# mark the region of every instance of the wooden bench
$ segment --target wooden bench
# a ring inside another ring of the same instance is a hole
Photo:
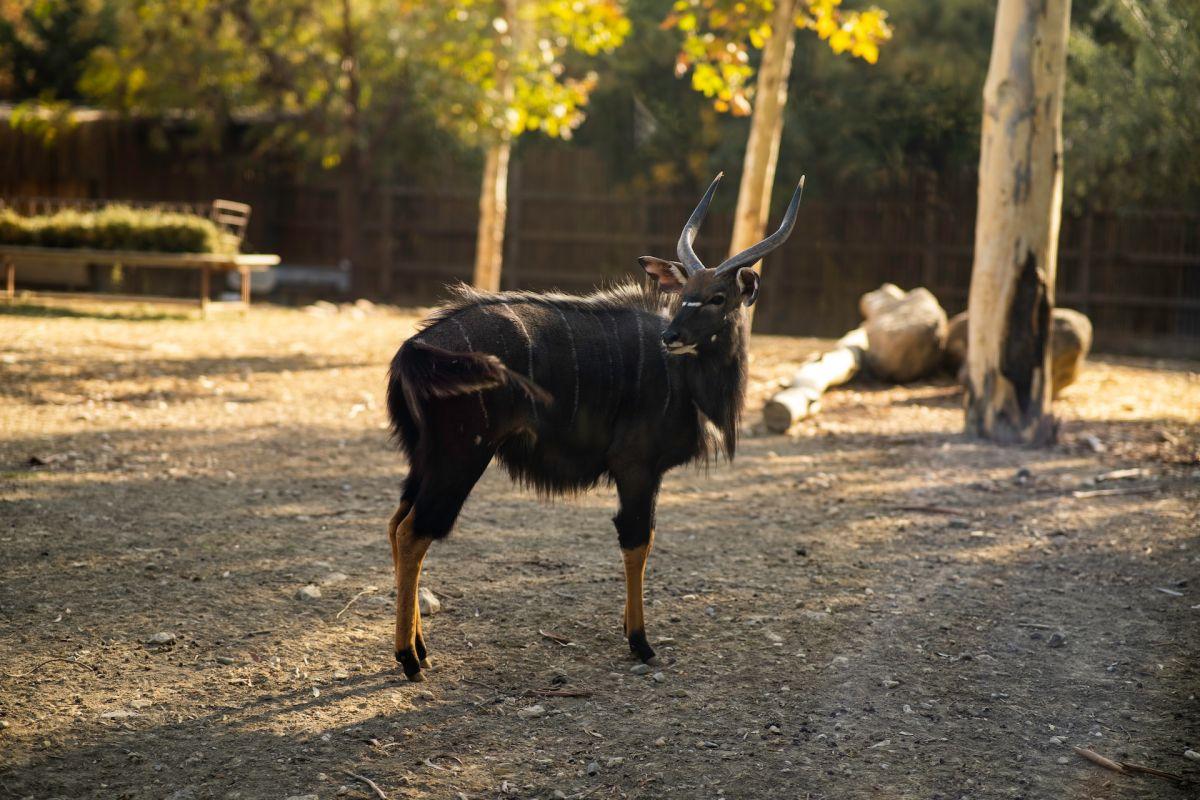
[[[16,297],[16,270],[18,265],[85,266],[89,265],[183,269],[199,269],[201,274],[199,306],[203,315],[208,315],[212,273],[236,271],[240,274],[240,302],[222,303],[222,307],[248,308],[250,303],[250,273],[277,265],[281,258],[272,254],[224,254],[105,250],[7,245],[0,243],[0,257],[5,273],[5,298],[11,303]],[[243,241],[251,210],[249,205],[218,198],[206,209],[196,204],[125,202],[120,204],[144,208],[157,208],[207,216],[223,229],[235,236],[239,245]],[[65,208],[94,209],[110,203],[97,201],[51,198],[20,198],[3,204],[19,209],[19,213],[48,213]],[[121,301],[166,302],[193,302],[185,299],[151,296],[61,292],[39,292],[51,296]]]
[[[241,278],[241,298],[237,306],[245,310],[250,305],[250,272],[266,269],[279,263],[279,256],[271,254],[241,254],[173,253],[17,246],[0,244],[0,258],[3,262],[5,273],[5,297],[10,303],[16,297],[16,271],[18,264],[83,265],[110,265],[189,269],[199,269],[201,274],[199,306],[203,314],[208,314],[212,272],[238,271]],[[50,296],[113,300],[134,300],[160,302],[181,299],[148,296],[58,292],[44,292]]]

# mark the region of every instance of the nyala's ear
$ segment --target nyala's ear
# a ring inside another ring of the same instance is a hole
[[[751,306],[756,301],[759,290],[759,282],[760,278],[759,274],[749,267],[744,267],[739,269],[736,275],[738,285],[741,290],[743,297],[743,301],[746,306]]]
[[[682,290],[683,286],[687,281],[687,276],[682,264],[678,262],[665,260],[650,256],[641,256],[638,260],[643,269],[651,276],[656,279],[660,290],[666,292],[677,292]]]

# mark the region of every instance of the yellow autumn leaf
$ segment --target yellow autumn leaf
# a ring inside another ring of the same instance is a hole
[[[850,48],[852,44],[852,36],[845,30],[840,28],[829,37],[829,45],[833,52],[840,54]]]

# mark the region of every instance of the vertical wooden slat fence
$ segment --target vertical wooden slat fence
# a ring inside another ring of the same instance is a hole
[[[0,199],[21,196],[89,198],[97,202],[117,198],[206,204],[215,197],[230,197],[255,206],[247,237],[253,249],[281,253],[284,265],[352,269],[354,291],[376,299],[409,304],[430,303],[445,295],[445,284],[472,276],[478,208],[477,175],[469,169],[435,184],[414,173],[409,180],[368,189],[349,199],[333,179],[238,154],[197,151],[173,140],[166,150],[151,148],[145,124],[105,119],[67,131],[55,149],[0,124]],[[796,232],[787,245],[767,260],[757,331],[836,336],[858,323],[857,297],[884,282],[928,286],[952,314],[964,308],[970,279],[975,209],[974,187],[969,178],[954,180],[920,177],[887,192],[824,185],[811,180]],[[638,275],[635,259],[640,254],[672,255],[680,226],[696,200],[695,193],[616,186],[604,161],[594,152],[577,146],[527,147],[512,167],[504,287],[583,291],[602,282]],[[1200,210],[1127,210],[1064,216],[1059,254],[1057,303],[1082,309],[1094,319],[1098,349],[1200,357]],[[697,243],[700,255],[714,265],[726,255],[733,199],[721,195]],[[351,242],[344,220],[355,218],[358,240]]]

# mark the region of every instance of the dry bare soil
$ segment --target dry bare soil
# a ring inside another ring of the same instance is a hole
[[[383,397],[385,365],[415,323],[414,312],[347,308],[322,314],[270,309],[207,321],[20,306],[0,316],[0,797],[199,798],[375,797],[408,798],[1187,798],[1200,790],[1154,775],[1113,773],[1076,755],[1072,745],[1193,779],[1200,769],[1183,751],[1200,745],[1200,365],[1098,358],[1061,400],[1062,444],[1049,450],[994,447],[961,436],[961,393],[948,381],[894,387],[862,383],[830,394],[823,413],[786,436],[762,434],[756,418],[764,396],[820,341],[756,338],[747,431],[734,464],[672,472],[664,488],[648,582],[648,633],[668,662],[659,675],[635,675],[619,630],[623,587],[609,489],[546,506],[492,469],[477,488],[454,535],[431,550],[425,580],[444,605],[425,625],[435,665],[426,684],[406,684],[391,659],[391,562],[384,529],[405,467],[386,437]],[[318,600],[296,597],[309,584],[320,587]]]

